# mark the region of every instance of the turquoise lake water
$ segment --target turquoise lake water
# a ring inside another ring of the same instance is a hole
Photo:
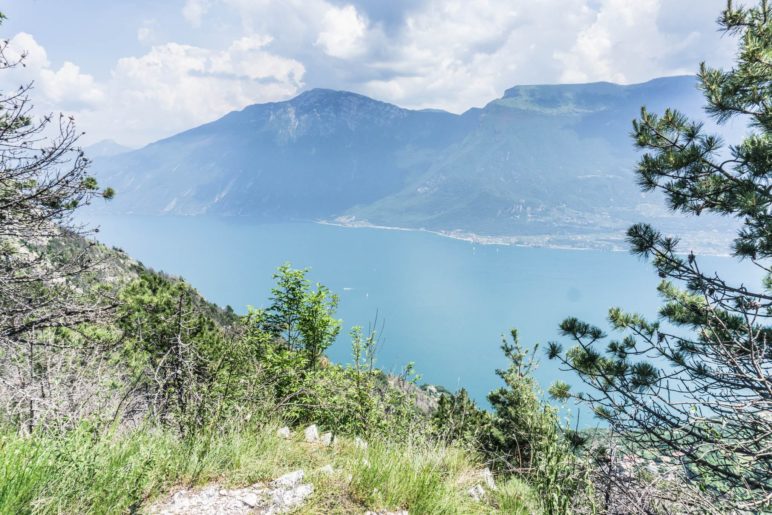
[[[487,392],[500,384],[494,370],[507,365],[499,348],[502,335],[516,326],[524,344],[559,340],[558,323],[569,315],[603,326],[608,308],[617,305],[655,318],[659,304],[656,289],[659,280],[649,264],[627,253],[495,246],[483,246],[419,232],[343,228],[309,223],[283,224],[255,224],[236,219],[217,219],[205,217],[102,217],[93,221],[101,227],[98,240],[121,248],[147,265],[185,278],[211,301],[244,313],[246,306],[267,307],[274,269],[285,262],[310,269],[309,278],[325,284],[340,296],[339,318],[343,319],[345,331],[327,354],[339,363],[349,360],[348,329],[357,324],[365,328],[377,318],[382,327],[379,366],[395,372],[412,360],[424,382],[437,383],[454,390],[463,385],[477,399],[483,401]],[[725,277],[755,285],[759,276],[751,267],[727,258],[707,257],[702,259],[704,269],[719,269]],[[537,376],[544,388],[557,378],[571,382],[571,378],[543,356]]]

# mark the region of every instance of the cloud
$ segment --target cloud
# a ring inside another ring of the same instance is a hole
[[[194,27],[198,27],[201,26],[203,18],[207,13],[211,5],[211,0],[186,0],[182,10],[182,14],[186,21]]]
[[[158,21],[154,19],[150,19],[142,22],[140,26],[137,30],[137,40],[144,45],[149,45],[155,43],[157,38],[157,33]]]
[[[341,8],[329,7],[322,20],[322,29],[316,41],[316,45],[321,47],[327,55],[345,59],[362,55],[366,50],[364,46],[367,27],[367,21],[359,14],[354,6],[348,5]]]
[[[439,107],[458,112],[483,104],[501,95],[503,90],[517,83],[529,82],[539,76],[555,76],[556,62],[544,56],[547,49],[569,44],[573,25],[577,23],[574,13],[581,9],[583,2],[575,0],[561,0],[561,9],[546,2],[515,3],[507,1],[490,0],[476,3],[432,0],[407,15],[402,32],[390,41],[390,49],[371,64],[381,72],[380,76],[365,81],[362,85],[364,92],[411,107]]]
[[[720,45],[732,45],[731,41],[720,41],[715,32],[714,17],[721,8],[721,0],[685,0],[677,6],[658,0],[543,0],[539,2],[513,2],[509,0],[485,0],[478,2],[457,2],[446,0],[427,0],[422,6],[407,13],[402,31],[390,40],[390,47],[383,57],[370,63],[382,73],[380,77],[364,81],[359,87],[364,92],[411,107],[441,107],[457,112],[483,104],[501,95],[504,90],[517,84],[603,81],[627,83],[646,81],[657,76],[694,73],[700,60],[716,54]],[[676,30],[663,29],[664,22],[672,19],[674,9],[691,14]]]
[[[671,69],[661,66],[660,57],[679,53],[690,42],[689,37],[680,36],[677,40],[660,31],[657,22],[661,9],[661,2],[657,0],[639,0],[635,2],[624,0],[604,0],[597,12],[593,14],[593,21],[585,28],[580,30],[572,47],[566,51],[558,51],[554,53],[555,58],[562,63],[564,68],[559,79],[562,82],[585,82],[593,80],[603,80],[624,83],[649,77],[653,74],[668,74],[694,72],[695,62],[689,70],[682,68]]]
[[[9,40],[7,56],[12,63],[24,56],[23,65],[4,72],[1,84],[6,90],[15,88],[22,84],[34,83],[35,95],[42,110],[61,110],[65,111],[91,109],[101,106],[106,98],[104,92],[91,75],[83,73],[76,64],[66,61],[58,68],[52,67],[45,49],[29,33],[20,32]]]
[[[218,0],[222,10],[236,12],[245,32],[256,30],[273,34],[275,47],[303,61],[310,84],[356,91],[411,108],[437,107],[459,112],[484,104],[501,95],[505,89],[518,84],[595,81],[640,82],[659,76],[695,72],[700,60],[719,56],[721,66],[730,54],[722,50],[732,44],[716,36],[714,18],[723,6],[723,0],[682,0],[676,3],[659,0],[541,0],[537,2],[505,0],[481,0],[469,3],[458,0],[406,0],[390,3],[391,10],[372,0],[286,0],[280,3],[263,0]]]
[[[245,36],[235,40],[225,50],[215,50],[175,43],[169,43],[153,46],[142,56],[121,58],[113,68],[110,78],[98,84],[92,76],[82,73],[76,65],[67,61],[58,69],[51,68],[45,49],[28,34],[20,33],[12,39],[12,48],[27,50],[26,67],[14,70],[14,76],[6,76],[2,87],[7,90],[34,79],[37,89],[33,97],[37,106],[47,110],[51,105],[75,115],[80,126],[95,134],[95,139],[111,137],[130,145],[142,144],[203,123],[250,104],[282,99],[295,94],[303,87],[304,66],[299,61],[275,55],[268,50],[272,37],[262,35]]]
[[[299,91],[305,70],[301,62],[272,54],[264,48],[271,42],[271,37],[255,35],[240,38],[221,51],[174,43],[153,46],[144,56],[120,59],[113,71],[110,86],[115,111],[125,117],[124,123],[133,133],[133,140],[149,136],[144,132],[152,119],[154,133],[166,135],[213,119],[231,111],[253,103],[282,99]]]

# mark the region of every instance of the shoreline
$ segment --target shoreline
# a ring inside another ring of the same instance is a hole
[[[324,219],[287,221],[283,222],[254,220],[253,217],[232,215],[174,214],[161,214],[122,213],[109,215],[117,218],[126,217],[169,217],[192,218],[201,217],[230,220],[246,220],[261,223],[306,223],[351,229],[372,229],[392,231],[423,233],[477,245],[524,248],[582,251],[629,252],[629,247],[625,240],[623,231],[616,233],[600,232],[581,235],[560,235],[542,234],[527,236],[488,236],[457,230],[439,230],[381,225],[359,220]],[[731,240],[722,235],[718,240],[715,233],[706,232],[688,233],[681,239],[683,249],[689,249],[697,255],[708,257],[718,257],[727,258],[733,256],[728,251]],[[102,212],[81,218],[82,222],[95,224],[98,228]],[[678,255],[688,255],[689,250],[677,252]]]
[[[536,241],[532,242],[524,241],[529,236],[485,236],[474,233],[459,231],[433,230],[422,228],[412,228],[380,225],[359,221],[352,223],[330,220],[316,220],[316,224],[353,229],[372,229],[394,231],[423,233],[479,245],[527,248],[544,248],[562,250],[591,251],[595,250],[602,251],[623,252],[627,250],[620,245],[625,241],[619,238],[620,246],[601,245],[597,246],[587,246],[560,244]],[[540,235],[533,238],[553,238],[548,235]]]
[[[560,250],[617,252],[628,252],[629,250],[623,237],[615,238],[611,235],[599,233],[595,236],[607,236],[610,238],[601,240],[593,239],[598,245],[573,245],[569,243],[554,243],[549,240],[555,237],[550,235],[526,236],[486,236],[463,231],[431,230],[423,228],[413,228],[379,225],[363,221],[317,220],[315,224],[352,229],[371,229],[395,231],[423,233],[479,245],[527,248],[540,248]],[[719,252],[697,245],[695,254],[712,257],[732,257],[728,252]],[[689,252],[678,252],[679,255],[688,255]],[[530,238],[537,241],[526,241]]]

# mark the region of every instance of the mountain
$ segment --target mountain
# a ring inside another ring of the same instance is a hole
[[[356,94],[317,89],[304,93],[290,101],[251,106],[215,121],[152,144],[138,151],[95,162],[97,176],[118,190],[117,210],[135,213],[152,213],[247,215],[267,220],[309,220],[338,215],[360,203],[369,203],[396,193],[412,178],[424,172],[449,145],[463,138],[475,122],[475,114],[459,116],[444,112],[407,110]]]
[[[119,144],[113,140],[109,139],[105,139],[84,148],[86,155],[91,159],[110,157],[131,151],[132,148]]]
[[[672,105],[692,115],[699,115],[701,97],[691,76],[655,80],[644,84],[625,86],[604,83],[572,85],[522,86],[507,90],[504,97],[489,104],[479,113],[478,122],[463,140],[452,146],[420,176],[406,184],[400,192],[368,205],[351,209],[347,215],[379,225],[418,227],[441,231],[457,230],[493,236],[593,232],[618,229],[644,216],[656,215],[669,217],[658,195],[642,195],[632,173],[638,158],[630,138],[631,122],[645,105],[658,112]]]
[[[670,77],[635,85],[598,84],[517,86],[484,107],[458,115],[436,110],[409,110],[349,92],[314,89],[288,101],[255,105],[132,152],[96,160],[95,171],[103,183],[115,187],[119,196],[110,208],[127,213],[248,216],[263,220],[330,220],[349,225],[369,224],[431,230],[459,235],[479,235],[517,242],[577,244],[577,240],[620,239],[620,231],[636,220],[654,220],[668,227],[689,229],[680,219],[668,213],[659,195],[643,195],[635,182],[633,170],[638,157],[630,139],[631,122],[644,105],[657,112],[670,105],[700,118],[702,99],[694,77]]]

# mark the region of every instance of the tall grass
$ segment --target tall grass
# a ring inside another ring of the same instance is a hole
[[[372,442],[367,449],[359,449],[350,441],[342,438],[333,448],[307,444],[298,437],[288,441],[275,437],[275,426],[260,428],[237,425],[206,432],[184,439],[172,432],[151,428],[101,434],[84,426],[62,435],[38,434],[27,436],[8,430],[0,430],[0,514],[52,513],[87,513],[102,514],[140,511],[159,497],[179,486],[193,486],[214,482],[230,486],[241,486],[272,479],[291,470],[302,468],[316,488],[314,496],[301,508],[301,513],[360,513],[367,509],[407,509],[412,513],[433,514],[502,513],[535,513],[532,495],[525,484],[518,484],[516,488],[506,485],[489,495],[490,504],[474,502],[468,494],[479,466],[474,457],[461,450],[427,443],[395,444]],[[335,472],[332,476],[320,473],[318,469],[327,464],[333,465]]]
[[[303,461],[301,456],[285,448],[279,454],[277,439],[268,431],[227,430],[217,433],[202,433],[192,438],[182,439],[170,432],[151,429],[138,429],[127,433],[102,435],[80,428],[62,436],[46,435],[20,436],[10,430],[0,434],[0,513],[124,513],[138,508],[148,499],[178,484],[197,484],[223,477],[231,483],[248,483],[267,478]]]
[[[471,499],[467,492],[468,486],[464,484],[464,477],[471,477],[475,464],[468,455],[457,449],[425,444],[411,444],[397,447],[386,443],[375,442],[352,463],[353,477],[351,485],[352,493],[365,504],[393,509],[406,509],[411,513],[478,513],[481,507]]]

